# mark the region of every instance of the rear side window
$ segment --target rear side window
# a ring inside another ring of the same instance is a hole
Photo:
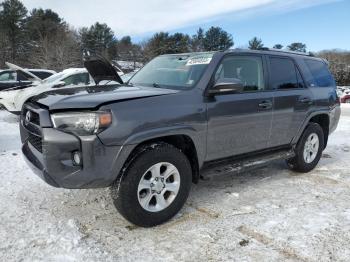
[[[270,57],[271,80],[272,88],[275,89],[289,89],[300,88],[304,87],[303,82],[301,76],[299,72],[295,66],[293,61],[287,58],[282,58]]]
[[[308,84],[310,86],[327,87],[336,85],[334,79],[331,74],[326,64],[320,61],[313,60],[309,59],[304,59],[305,63],[309,70],[313,78],[313,81],[309,81]]]
[[[17,80],[20,81],[27,81],[32,78],[31,76],[24,72],[18,70],[17,73]]]
[[[38,77],[43,80],[44,79],[45,79],[51,76],[53,74],[49,72],[39,71],[30,71],[30,72]]]

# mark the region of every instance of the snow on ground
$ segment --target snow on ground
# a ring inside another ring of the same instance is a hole
[[[193,185],[191,195],[182,211],[176,217],[166,224],[150,229],[139,228],[131,225],[120,216],[115,209],[108,194],[108,189],[88,190],[69,190],[50,187],[33,174],[26,165],[21,157],[17,117],[0,110],[0,261],[117,261],[246,261],[348,261],[350,254],[350,178],[349,170],[350,154],[350,106],[345,104],[338,130],[329,138],[329,144],[317,168],[309,174],[299,174],[288,171],[282,160],[268,166],[254,171],[202,181],[197,185]]]

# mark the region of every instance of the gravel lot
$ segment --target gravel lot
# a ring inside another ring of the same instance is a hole
[[[330,138],[328,146],[316,170],[308,174],[297,174],[288,170],[281,160],[267,167],[249,172],[212,179],[193,186],[190,197],[180,214],[168,223],[151,229],[138,228],[125,221],[116,211],[109,197],[108,189],[94,190],[72,190],[58,189],[48,186],[29,170],[21,156],[17,117],[11,115],[4,111],[0,112],[0,261],[148,261],[330,261],[349,261],[350,253],[350,180],[349,172],[350,152],[350,106],[343,106],[343,113],[338,129]]]

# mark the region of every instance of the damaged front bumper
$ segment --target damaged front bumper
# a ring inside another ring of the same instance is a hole
[[[56,187],[71,188],[90,188],[107,187],[115,180],[127,157],[122,146],[105,146],[96,135],[80,137],[54,129],[50,125],[49,113],[46,110],[26,105],[21,115],[20,126],[22,145],[22,152],[28,164],[36,174],[49,184]],[[74,161],[73,156],[74,152],[78,152],[81,159],[79,165]],[[28,110],[32,112],[32,120],[25,119],[25,115]]]

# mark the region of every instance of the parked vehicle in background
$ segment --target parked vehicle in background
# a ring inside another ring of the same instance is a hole
[[[350,92],[347,94],[343,94],[340,99],[341,103],[350,103]]]
[[[126,82],[130,80],[129,79],[133,77],[136,73],[138,70],[135,70],[137,71],[133,71],[122,75],[120,75],[122,80],[124,81],[122,82]]]
[[[112,86],[85,87],[47,92],[32,98],[23,105],[20,123],[22,151],[31,168],[51,186],[67,188],[86,188],[111,187],[111,195],[118,211],[129,221],[137,225],[146,227],[158,225],[172,218],[183,206],[189,194],[192,182],[198,183],[200,176],[241,170],[265,164],[275,159],[285,159],[290,168],[298,172],[309,172],[317,165],[327,144],[329,134],[336,129],[340,115],[340,105],[334,80],[324,60],[301,53],[265,50],[237,50],[221,52],[191,53],[158,56],[139,71],[125,84],[108,62],[85,56],[85,64],[96,83],[113,80],[120,83]]]
[[[39,84],[32,86],[28,86],[24,88],[23,86],[13,88],[5,90],[0,92],[0,103],[4,108],[10,112],[15,114],[19,114],[24,103],[27,100],[31,97],[44,92],[55,89],[68,88],[82,86],[95,85],[94,81],[90,76],[88,72],[85,68],[70,68],[72,69],[67,69],[59,73],[55,74],[44,80]]]
[[[5,64],[10,68],[0,72],[0,91],[13,87],[26,86],[33,84],[37,84],[41,82],[41,80],[45,79],[50,76],[56,73],[56,72],[52,70],[36,69],[24,69],[20,67],[10,63]]]

